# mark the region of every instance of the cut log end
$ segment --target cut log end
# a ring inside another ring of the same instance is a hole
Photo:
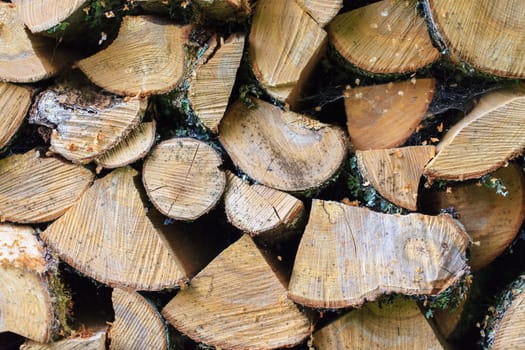
[[[28,0],[13,0],[19,15],[31,32],[36,33],[43,32],[52,28],[69,17],[83,5],[88,1],[86,0],[70,0],[50,1],[38,0],[40,1]]]
[[[4,148],[10,141],[22,124],[30,106],[33,93],[32,89],[8,83],[0,83],[0,105],[2,109],[0,113],[0,149]]]

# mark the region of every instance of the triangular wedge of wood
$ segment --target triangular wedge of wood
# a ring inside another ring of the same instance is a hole
[[[32,89],[8,83],[0,83],[0,149],[7,145],[16,133],[22,124],[30,106],[33,93]]]

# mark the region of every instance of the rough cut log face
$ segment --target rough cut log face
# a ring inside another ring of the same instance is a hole
[[[425,175],[433,178],[462,181],[468,179],[478,178],[497,169],[502,166],[509,160],[522,152],[525,147],[525,89],[522,85],[518,87],[492,92],[482,97],[474,109],[464,118],[450,129],[436,148],[437,154],[425,168]]]
[[[106,330],[100,330],[90,336],[86,337],[68,338],[49,343],[41,343],[28,340],[20,347],[20,350],[106,350]]]
[[[8,83],[0,83],[0,104],[1,108],[0,113],[0,149],[7,145],[18,130],[21,125],[30,106],[32,95],[32,90],[24,87]]]
[[[21,223],[36,223],[45,222],[55,219],[61,215],[75,203],[88,188],[93,180],[94,174],[83,166],[75,165],[53,157],[47,158],[41,158],[38,152],[33,150],[22,154],[13,155],[0,160],[0,220]]]
[[[148,16],[126,16],[123,20],[117,38],[105,49],[88,58],[78,61],[78,66],[93,83],[115,94],[131,96],[142,95],[159,94],[168,92],[176,87],[184,73],[186,58],[186,51],[184,46],[188,41],[191,26],[179,26]]]
[[[245,235],[225,250],[217,257],[192,280],[190,287],[182,290],[170,301],[162,311],[163,316],[176,328],[196,341],[217,347],[232,349],[271,349],[293,346],[303,341],[309,334],[310,321],[286,296],[286,290],[250,237]]]
[[[504,299],[505,303],[500,307],[495,316],[497,319],[493,328],[494,330],[492,334],[488,334],[489,337],[493,337],[493,342],[490,350],[522,349],[525,341],[525,336],[523,330],[525,326],[525,276],[522,275],[517,282],[512,285],[512,289],[507,291],[507,295]]]
[[[333,176],[343,163],[347,149],[347,140],[343,132],[339,127],[327,125],[318,121],[296,113],[283,111],[277,107],[260,100],[253,100],[257,107],[253,109],[248,108],[239,100],[230,107],[222,121],[219,129],[219,139],[234,163],[253,179],[267,186],[284,191],[302,191],[319,187]]]
[[[439,51],[433,47],[424,19],[417,14],[416,7],[416,0],[402,1],[383,0],[337,16],[327,27],[330,42],[343,57],[358,68],[368,72],[382,74],[404,73],[413,72],[434,62],[439,58]]]
[[[410,295],[438,294],[460,278],[468,271],[465,254],[469,241],[467,234],[448,215],[430,216],[415,214],[400,216],[377,213],[365,208],[354,207],[335,202],[314,200],[309,220],[298,249],[289,288],[289,295],[292,300],[307,306],[319,308],[332,308],[355,307],[386,293],[398,293]]]
[[[13,3],[15,4],[20,17],[31,32],[36,33],[48,30],[66,19],[82,6],[87,0],[14,0]]]
[[[518,0],[493,1],[489,0],[457,2],[453,0],[425,0],[425,5],[432,24],[431,31],[435,36],[448,50],[453,60],[465,62],[478,70],[494,75],[513,78],[525,78],[525,46],[523,40],[525,33],[525,24],[523,20],[523,2]]]
[[[347,125],[352,144],[356,150],[379,149],[398,147],[406,141],[424,118],[435,92],[435,79],[418,79],[415,80],[360,87],[345,91],[345,109],[347,117]]]
[[[312,16],[321,27],[323,27],[332,20],[343,6],[343,0],[297,0],[298,5],[302,7],[308,14]]]

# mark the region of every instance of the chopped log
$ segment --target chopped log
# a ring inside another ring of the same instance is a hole
[[[191,79],[188,97],[194,112],[206,127],[214,133],[218,133],[218,126],[226,110],[235,80],[236,74],[242,57],[244,45],[244,34],[238,33],[230,36],[205,63],[197,68],[195,77]]]
[[[452,207],[474,243],[471,249],[471,256],[469,261],[472,271],[477,271],[490,263],[504,251],[517,235],[525,217],[525,177],[520,166],[512,164],[507,167],[501,168],[492,174],[492,178],[501,180],[508,192],[506,196],[496,193],[495,189],[485,187],[478,183],[464,183],[452,186],[446,191],[424,193],[422,197],[423,210],[435,213],[442,209]]]
[[[327,34],[295,1],[267,0],[260,0],[257,4],[251,28],[249,43],[249,52],[253,71],[258,80],[269,93],[278,100],[285,101],[293,107],[297,105],[303,93],[303,88],[317,63],[324,54]]]
[[[56,262],[45,251],[41,243],[37,240],[35,231],[29,226],[15,226],[11,224],[0,224],[0,279],[3,283],[0,283],[0,332],[9,331],[38,342],[48,342],[59,334],[65,326],[67,309],[70,297],[58,286],[61,282],[56,272]]]
[[[72,337],[49,343],[41,343],[28,340],[20,347],[20,350],[106,350],[106,336],[107,330],[103,329],[95,332],[75,337]]]
[[[228,110],[219,127],[219,139],[234,163],[253,179],[267,186],[284,191],[304,191],[320,187],[335,174],[342,164],[347,152],[347,140],[342,130],[338,127],[322,123],[303,115],[288,111],[284,111],[275,106],[261,100],[252,99],[257,108],[251,109],[238,100]]]
[[[435,323],[437,329],[440,333],[445,339],[449,339],[453,334],[461,320],[462,315],[464,310],[465,303],[467,302],[467,299],[462,299],[460,303],[456,308],[452,309],[442,310],[438,309],[433,312],[433,316]]]
[[[347,125],[353,146],[356,150],[379,149],[393,148],[402,145],[416,129],[425,116],[435,92],[435,79],[418,79],[416,80],[396,82],[385,84],[360,87],[345,91],[345,109],[347,117]]]
[[[73,60],[73,56],[68,53],[61,48],[56,46],[55,42],[46,38],[36,37],[29,34],[25,31],[24,23],[19,19],[16,7],[11,4],[2,2],[0,5],[0,35],[2,38],[0,45],[0,81],[25,83],[34,82],[52,77],[68,66]]]
[[[224,196],[224,205],[227,217],[230,223],[245,233],[247,233],[254,238],[260,239],[267,243],[274,243],[288,239],[297,232],[298,225],[302,222],[305,212],[304,204],[298,199],[288,194],[262,185],[256,184],[250,185],[230,172],[227,172],[227,185]]]
[[[327,326],[314,333],[313,342],[317,350],[331,350],[372,349],[379,350],[402,349],[447,349],[448,347],[440,340],[419,308],[415,301],[398,298],[391,303],[368,303],[361,309],[349,312],[345,314]]]
[[[160,314],[146,299],[136,292],[128,291],[117,288],[113,290],[112,298],[115,315],[115,320],[112,324],[108,334],[110,341],[109,349],[138,349],[167,350],[167,328],[161,318]]]
[[[436,147],[437,155],[425,168],[425,175],[432,178],[462,181],[468,179],[478,178],[499,168],[512,158],[522,152],[525,147],[525,88],[520,86],[513,88],[505,89],[489,93],[484,96],[470,113],[447,132],[442,140]]]
[[[309,15],[313,17],[320,26],[323,27],[331,21],[341,9],[343,5],[343,0],[297,0],[298,5],[302,7]]]
[[[497,2],[486,0],[476,2],[476,6],[471,6],[467,3],[458,4],[452,0],[427,0],[423,2],[430,25],[430,31],[436,40],[454,61],[458,63],[464,62],[480,71],[493,75],[516,78],[525,78],[525,50],[523,45],[517,45],[525,33],[525,24],[522,18],[524,8],[522,2],[506,0]]]
[[[77,65],[90,80],[97,85],[113,93],[128,96],[159,94],[168,92],[176,87],[184,73],[186,58],[185,44],[188,43],[191,25],[181,26],[156,18],[148,16],[126,16],[123,20],[117,37],[107,48],[89,57],[79,61]]]
[[[356,155],[359,169],[362,175],[364,180],[370,182],[373,187],[385,198],[396,205],[413,211],[417,211],[417,203],[419,183],[425,166],[435,153],[435,146],[413,146],[409,147],[398,148],[383,150],[375,150],[357,151]]]
[[[139,124],[145,112],[148,99],[136,98],[129,99],[103,93],[90,87],[79,89],[58,86],[47,90],[38,95],[30,113],[30,122],[53,128],[50,140],[51,145],[50,151],[58,154],[75,163],[88,163],[94,159],[101,156],[110,149],[114,147]]]
[[[201,141],[190,138],[173,138],[157,145],[146,159],[143,166],[143,174],[142,178],[144,186],[151,201],[161,213],[173,219],[191,221],[196,219],[207,213],[216,206],[223,194],[226,183],[226,177],[223,171],[219,169],[222,163],[220,155],[209,145]]]
[[[0,115],[0,150],[7,145],[23,123],[25,116],[30,106],[33,93],[32,89],[8,83],[0,83],[0,104],[1,108]]]
[[[32,150],[22,154],[12,155],[0,160],[0,221],[8,221],[20,223],[39,223],[54,220],[65,212],[76,202],[92,183],[94,176],[92,172],[82,166],[74,165],[53,157],[41,158],[38,151]]]
[[[310,321],[286,296],[286,290],[281,281],[284,277],[276,274],[263,255],[255,245],[249,236],[245,235],[221,253],[191,281],[190,287],[182,290],[163,308],[162,314],[174,327],[196,341],[220,348],[239,349],[271,349],[293,346],[303,341],[309,334]]]
[[[418,214],[411,214],[404,216],[377,213],[365,208],[349,206],[335,202],[314,199],[309,220],[299,246],[294,265],[289,288],[289,297],[296,302],[310,307],[321,308],[332,308],[357,307],[386,293],[398,293],[408,295],[438,294],[450,286],[468,271],[465,254],[469,241],[468,236],[449,215],[429,216]]]
[[[108,169],[112,169],[128,165],[146,156],[155,142],[156,130],[156,125],[155,121],[141,123],[134,129],[121,141],[117,145],[106,152],[100,157],[95,159],[95,161],[98,165],[97,169],[105,168]]]
[[[70,23],[69,17],[81,9],[88,0],[13,0],[20,17],[31,32],[36,33],[42,32],[50,29],[64,21]]]
[[[250,15],[252,10],[249,0],[193,0],[193,2],[201,12],[212,19],[222,21],[238,21]]]
[[[339,54],[360,70],[375,74],[404,74],[415,71],[429,65],[438,59],[440,55],[439,51],[433,47],[424,19],[419,16],[416,9],[417,0],[399,1],[383,0],[337,16],[327,27],[330,42]]]

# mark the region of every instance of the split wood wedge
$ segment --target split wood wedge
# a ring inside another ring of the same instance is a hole
[[[331,21],[336,15],[343,6],[343,0],[296,0],[299,6],[300,6],[312,17],[313,17],[320,26],[323,27]]]
[[[31,100],[33,93],[32,89],[8,83],[0,83],[0,149],[7,145],[16,133],[22,124],[31,104]]]
[[[186,53],[185,46],[188,42],[191,26],[179,26],[157,18],[146,16],[126,16],[123,20],[117,37],[107,48],[89,57],[79,61],[77,65],[92,82],[112,93],[129,96],[159,94],[168,92],[175,88],[183,76],[186,62]]]
[[[434,95],[436,82],[432,79],[425,78],[408,81],[393,82],[385,84],[360,87],[344,90],[345,109],[347,117],[347,125],[352,144],[355,150],[382,149],[397,147],[403,144],[413,133],[424,118]]]
[[[249,236],[245,235],[225,250],[196,276],[189,287],[180,291],[165,307],[162,311],[163,316],[178,330],[198,342],[217,347],[231,349],[274,349],[284,347],[291,347],[300,343],[309,335],[310,321],[286,295],[286,290],[280,280],[284,276],[278,276]]]
[[[95,332],[89,335],[85,335],[78,337],[72,337],[48,343],[42,343],[31,341],[26,341],[20,348],[20,350],[106,350],[107,330],[103,329]]]
[[[436,147],[437,155],[425,168],[425,175],[431,178],[462,181],[468,179],[478,178],[503,166],[506,162],[522,152],[525,147],[525,87],[518,86],[511,88],[491,92],[482,97],[474,109],[464,118],[455,125],[447,132],[442,140]]]
[[[94,176],[92,172],[80,165],[75,165],[54,157],[41,157],[38,151],[32,150],[22,154],[17,154],[9,156],[0,160],[0,220],[21,223],[38,223],[50,221],[59,217],[65,212],[76,202],[92,183]]]
[[[228,110],[220,125],[219,136],[220,141],[235,164],[253,179],[264,185],[280,190],[297,192],[317,188],[329,180],[337,171],[344,161],[347,151],[347,140],[341,128],[322,123],[303,115],[292,112],[282,110],[275,106],[261,100],[253,99],[256,108],[251,109],[238,100]]]
[[[425,24],[425,20],[418,15],[416,8],[417,0],[401,1],[383,0],[337,16],[327,27],[330,42],[341,56],[357,68],[366,72],[377,74],[400,74],[412,72],[431,64],[439,58],[440,53],[433,45]]]
[[[33,33],[37,33],[46,31],[61,23],[63,20],[69,23],[73,22],[69,18],[78,11],[80,12],[83,5],[89,1],[85,0],[13,0],[20,17],[28,28]]]
[[[417,211],[417,203],[419,183],[425,166],[435,153],[435,146],[412,146],[383,150],[376,150],[356,151],[356,157],[359,168],[364,180],[369,182],[380,194],[388,200],[396,205],[413,211]]]
[[[468,236],[449,215],[429,216],[418,214],[411,214],[404,216],[383,214],[364,208],[348,206],[337,202],[313,200],[310,217],[297,252],[289,287],[289,297],[296,302],[310,307],[321,308],[333,308],[358,307],[366,301],[374,300],[382,294],[397,293],[408,295],[436,295],[450,286],[468,271],[465,254],[469,241]]]

